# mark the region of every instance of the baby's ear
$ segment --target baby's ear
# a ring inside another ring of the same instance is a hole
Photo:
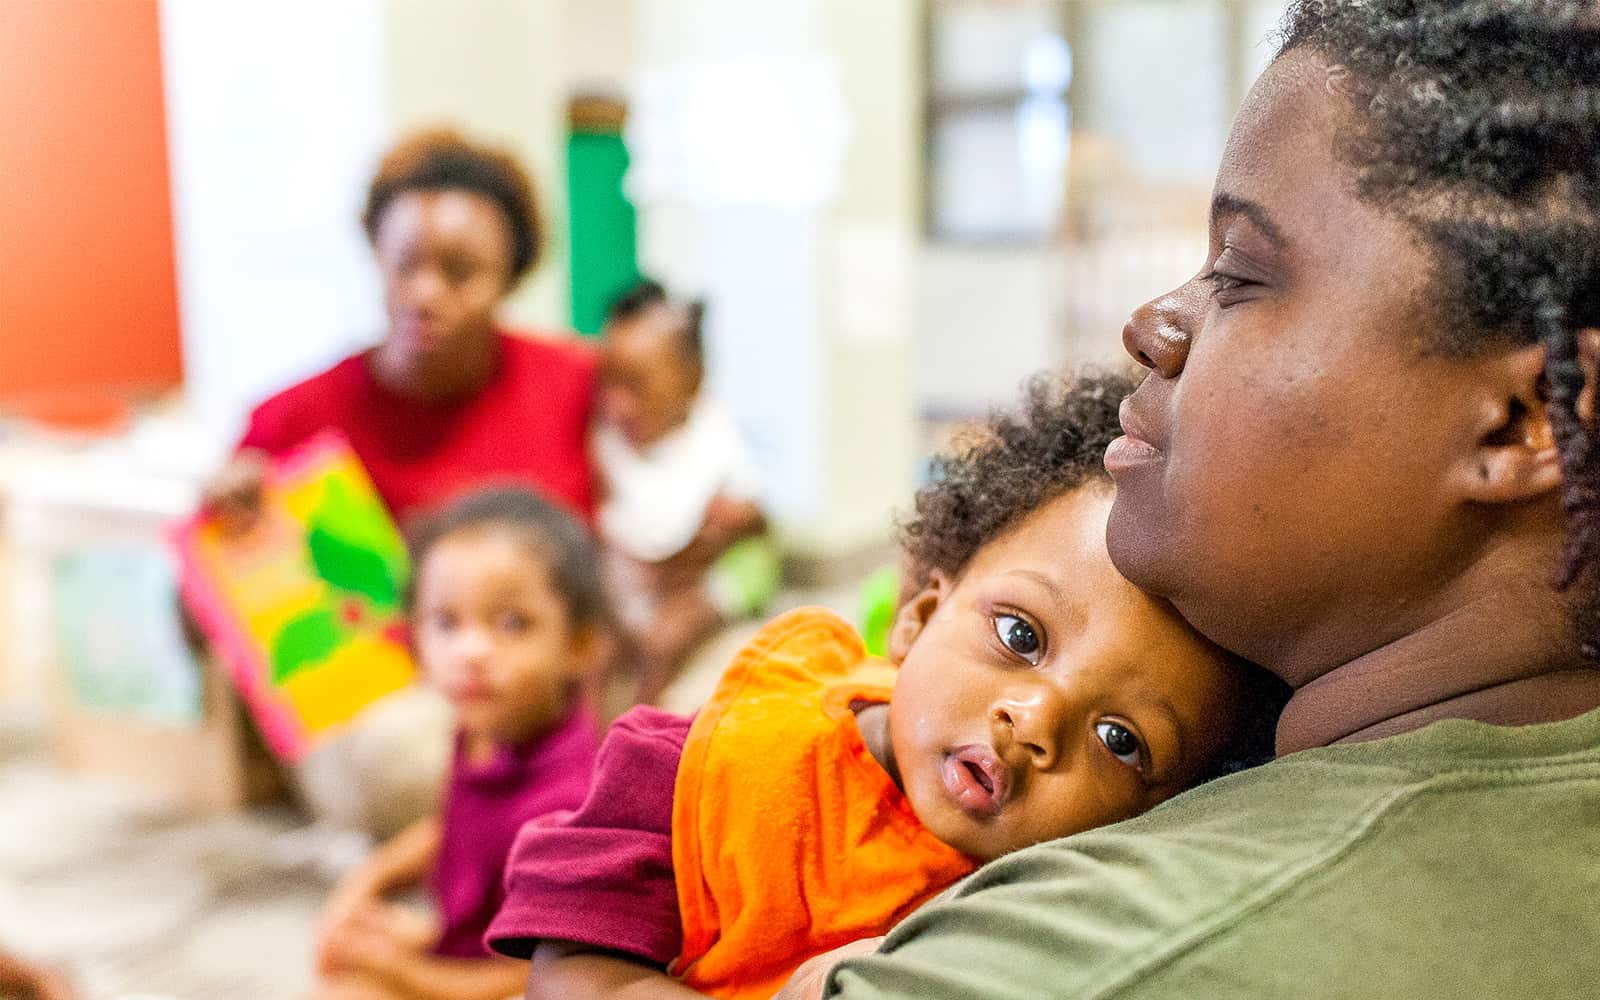
[[[897,665],[901,663],[939,606],[950,593],[953,585],[949,577],[942,571],[937,569],[931,571],[923,588],[901,604],[888,637],[887,650],[889,660]]]

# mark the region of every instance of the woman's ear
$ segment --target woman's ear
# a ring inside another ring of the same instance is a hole
[[[1560,460],[1553,429],[1544,374],[1547,350],[1540,344],[1482,359],[1485,392],[1475,432],[1476,444],[1460,471],[1461,492],[1470,501],[1486,504],[1509,504],[1529,501],[1558,490],[1561,484]],[[1600,331],[1586,330],[1580,339],[1586,359],[1582,364],[1589,378],[1579,405],[1580,419],[1592,419],[1596,348],[1600,346]]]
[[[942,570],[931,570],[924,587],[901,604],[887,640],[888,660],[897,665],[902,662],[919,636],[942,602],[948,597],[953,585],[949,577]]]

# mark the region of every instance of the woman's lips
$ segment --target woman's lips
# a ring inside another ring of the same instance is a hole
[[[1115,439],[1108,445],[1104,457],[1104,465],[1108,473],[1114,475],[1118,472],[1159,460],[1162,456],[1160,451],[1147,442],[1127,436],[1122,436]]]
[[[1123,401],[1119,409],[1119,422],[1125,434],[1109,443],[1104,458],[1105,469],[1111,474],[1140,465],[1160,460],[1163,456],[1160,448],[1152,442],[1154,435],[1147,430],[1138,412],[1131,407],[1132,398]]]
[[[999,813],[1010,797],[1011,787],[1009,771],[994,751],[989,746],[974,744],[955,749],[946,756],[943,767],[943,779],[947,790],[959,806],[968,813],[979,818],[989,818]]]

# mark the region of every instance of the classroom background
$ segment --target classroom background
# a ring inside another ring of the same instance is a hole
[[[383,322],[381,293],[357,216],[376,157],[400,133],[442,124],[515,150],[533,174],[554,239],[547,259],[510,300],[508,320],[522,329],[595,336],[609,301],[643,274],[707,302],[706,351],[711,390],[735,418],[763,474],[785,562],[782,607],[817,599],[856,615],[864,579],[891,560],[890,531],[938,445],[1043,369],[1121,361],[1120,329],[1130,309],[1191,273],[1204,259],[1208,189],[1234,108],[1269,57],[1281,0],[304,0],[248,5],[185,0],[0,0],[0,942],[30,956],[67,963],[86,997],[297,997],[307,988],[307,947],[328,874],[294,853],[302,816],[271,770],[225,679],[188,649],[176,617],[167,533],[232,448],[254,403],[375,340]],[[703,648],[668,700],[693,709],[739,636]]]

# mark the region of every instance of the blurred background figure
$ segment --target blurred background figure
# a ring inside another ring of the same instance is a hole
[[[287,863],[282,836],[318,816],[383,837],[429,806],[450,749],[450,707],[421,687],[334,736],[294,772],[300,795],[287,795],[224,671],[186,646],[174,606],[169,526],[207,500],[248,525],[263,462],[325,426],[345,431],[401,523],[478,485],[510,479],[581,515],[639,579],[611,590],[635,621],[634,696],[688,713],[708,692],[780,570],[766,614],[817,601],[859,618],[861,582],[880,569],[875,603],[893,605],[891,524],[927,471],[927,456],[1040,369],[1117,359],[1127,311],[1194,269],[1204,247],[1207,191],[1234,107],[1264,63],[1281,0],[576,0],[223,4],[186,0],[103,3],[0,0],[0,941],[67,969],[84,997],[303,997],[312,986],[315,930],[334,872]],[[722,573],[749,543],[771,542],[748,576]],[[612,323],[606,315],[646,272],[672,291],[626,298]],[[637,533],[639,498],[671,531]]]
[[[724,624],[752,617],[764,608],[779,584],[778,554],[768,538],[757,474],[736,424],[706,391],[702,303],[674,303],[660,284],[644,280],[612,305],[604,331],[600,417],[593,438],[593,453],[603,492],[598,524],[606,548],[608,588],[631,641],[620,662],[638,676],[631,703],[655,703],[693,649]]]
[[[513,156],[445,129],[410,134],[385,153],[368,188],[361,219],[382,282],[386,328],[381,341],[256,406],[235,455],[205,487],[205,501],[227,531],[243,536],[260,518],[265,476],[270,464],[327,430],[347,438],[401,527],[483,482],[522,483],[587,518],[594,507],[585,439],[595,397],[593,354],[574,343],[516,335],[506,330],[498,313],[505,299],[538,263],[548,239],[530,179]],[[317,818],[336,829],[385,838],[433,810],[448,753],[451,723],[443,698],[423,689],[402,692],[370,707],[333,741],[295,768],[296,784]],[[345,841],[314,838],[287,842],[291,856],[339,858],[352,850]]]
[[[269,460],[291,451],[321,431],[335,429],[348,438],[389,509],[401,523],[486,480],[518,481],[540,490],[584,517],[592,513],[592,490],[584,445],[594,392],[594,365],[590,353],[574,345],[512,335],[498,317],[503,301],[538,263],[548,238],[529,178],[513,157],[444,129],[411,134],[386,153],[370,185],[361,218],[383,286],[386,326],[381,342],[272,397],[252,412],[237,454],[207,486],[207,501],[228,524],[243,532],[259,514],[263,473]]]

